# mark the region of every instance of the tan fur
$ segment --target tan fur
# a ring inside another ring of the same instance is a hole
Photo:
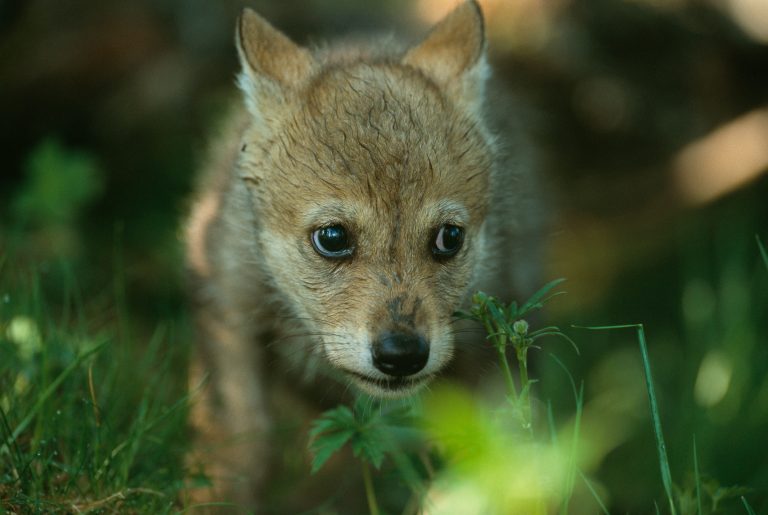
[[[230,499],[244,506],[258,506],[271,453],[269,434],[274,403],[309,406],[307,413],[317,413],[312,392],[325,396],[326,404],[336,402],[328,376],[352,383],[375,395],[406,395],[441,371],[453,354],[452,314],[477,284],[506,282],[506,274],[492,264],[490,248],[500,249],[497,237],[512,238],[515,230],[502,206],[514,205],[524,187],[501,157],[482,107],[487,70],[482,19],[478,4],[469,0],[434,28],[422,43],[410,49],[387,46],[332,47],[312,52],[296,45],[252,11],[245,9],[238,26],[237,45],[243,69],[239,81],[248,108],[233,116],[211,160],[187,228],[188,259],[196,303],[199,346],[191,377],[194,385],[207,376],[210,380],[193,412],[193,423],[200,436],[197,459],[204,461],[215,485],[195,499]],[[430,344],[427,366],[392,393],[387,376],[371,365],[371,345],[377,334],[402,328],[421,332]],[[314,251],[309,237],[315,228],[341,223],[353,234],[354,254],[344,261],[327,260]],[[430,249],[437,229],[446,222],[466,228],[462,250],[450,260],[436,261]]]

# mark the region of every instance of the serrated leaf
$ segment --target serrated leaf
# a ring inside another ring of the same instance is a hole
[[[341,405],[333,409],[327,411],[322,414],[320,418],[316,419],[312,424],[309,435],[314,438],[323,433],[336,430],[349,429],[356,430],[357,424],[354,415],[347,406]]]
[[[387,449],[386,440],[378,431],[375,432],[361,433],[358,438],[354,439],[352,443],[353,454],[357,457],[372,464],[377,469],[379,469],[383,461]]]
[[[318,435],[338,428],[338,424],[335,420],[326,418],[321,418],[323,419],[318,419],[313,422],[309,432],[310,437],[314,438]]]
[[[313,474],[320,470],[330,457],[347,443],[355,433],[354,429],[346,429],[330,433],[325,433],[313,440],[310,445],[310,449],[313,454],[311,473]]]

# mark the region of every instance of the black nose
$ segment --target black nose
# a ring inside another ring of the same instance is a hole
[[[414,374],[423,369],[429,358],[429,347],[425,339],[418,335],[405,333],[388,332],[382,334],[379,339],[374,342],[372,349],[373,362],[376,368],[388,375],[401,377]]]

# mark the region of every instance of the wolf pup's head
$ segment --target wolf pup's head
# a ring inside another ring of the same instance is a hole
[[[254,12],[246,9],[239,22],[237,41],[242,70],[239,81],[252,122],[244,135],[238,169],[250,192],[257,221],[256,243],[263,268],[295,316],[316,339],[319,350],[333,366],[347,373],[362,389],[379,396],[401,396],[424,384],[449,361],[453,347],[451,316],[468,291],[485,249],[484,225],[490,194],[493,159],[492,141],[481,116],[483,92],[487,72],[482,14],[477,3],[469,0],[443,19],[419,45],[400,51],[350,47],[312,52],[295,44]]]

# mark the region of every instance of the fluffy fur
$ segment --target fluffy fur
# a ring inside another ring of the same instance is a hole
[[[475,1],[460,5],[415,46],[407,49],[394,43],[328,47],[312,51],[298,46],[248,8],[239,19],[236,41],[242,69],[238,82],[246,104],[233,115],[210,160],[187,228],[187,253],[194,294],[199,345],[191,383],[210,378],[192,416],[201,441],[198,447],[216,488],[205,493],[205,499],[230,499],[247,506],[258,506],[271,454],[270,433],[275,406],[316,406],[338,400],[328,377],[350,383],[376,396],[407,396],[439,373],[452,357],[454,345],[451,317],[472,288],[509,285],[511,266],[501,266],[497,258],[512,259],[523,227],[530,227],[530,187],[526,173],[514,172],[491,129],[485,106],[487,67],[482,15]],[[423,370],[404,378],[389,377],[372,364],[371,345],[382,332],[395,330],[416,331],[429,343],[429,358]],[[310,243],[313,229],[341,223],[350,232],[355,252],[348,259],[330,260],[319,255]],[[437,230],[444,224],[458,225],[466,231],[463,246],[454,258],[438,261],[430,250]]]

